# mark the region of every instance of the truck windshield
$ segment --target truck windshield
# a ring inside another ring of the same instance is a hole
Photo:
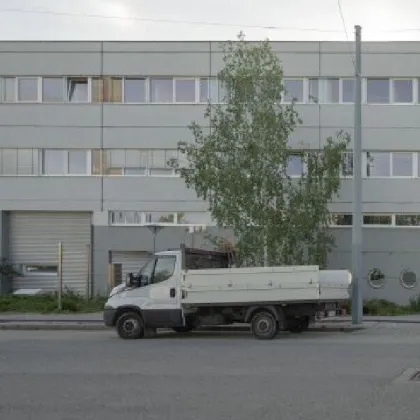
[[[150,260],[140,269],[139,274],[140,275],[144,276],[150,279],[153,272],[153,270],[155,262],[155,258],[153,258]]]

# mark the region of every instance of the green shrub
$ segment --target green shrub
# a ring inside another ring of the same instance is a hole
[[[0,312],[22,312],[45,313],[58,312],[58,298],[57,293],[47,293],[42,295],[28,296],[4,295],[0,296]],[[106,300],[106,298],[99,296],[94,297],[88,300],[83,296],[68,290],[66,290],[62,296],[62,309],[64,312],[85,313],[102,311]]]
[[[409,305],[399,305],[393,302],[383,299],[373,299],[367,300],[363,302],[363,315],[380,316],[396,316],[401,315],[420,314],[420,294],[414,298],[410,299]],[[351,300],[345,306],[346,311],[350,314],[351,312]]]

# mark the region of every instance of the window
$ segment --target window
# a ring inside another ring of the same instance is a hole
[[[339,78],[321,78],[319,79],[309,79],[309,103],[339,103]]]
[[[200,89],[200,102],[203,103],[207,103],[208,101],[217,102],[219,101],[218,88],[218,82],[217,78],[213,77],[211,78],[200,78],[200,83],[199,81]]]
[[[34,77],[18,77],[18,101],[25,102],[34,102],[38,101],[38,78]]]
[[[136,211],[111,211],[110,214],[110,224],[115,225],[138,225],[143,224],[142,217],[142,212]]]
[[[401,177],[413,177],[413,154],[406,152],[392,152],[392,176]]]
[[[43,152],[43,175],[89,175],[89,151],[85,150],[76,150],[46,149]]]
[[[352,215],[350,214],[331,214],[330,217],[330,224],[333,226],[352,226]]]
[[[367,103],[377,104],[386,103],[390,103],[390,92],[389,79],[378,79],[368,78],[366,82],[367,84]]]
[[[367,177],[390,177],[390,153],[386,152],[367,152],[366,155],[367,159],[366,168],[366,173]]]
[[[159,256],[156,260],[152,283],[159,283],[165,281],[169,279],[173,276],[175,270],[176,262],[176,256]]]
[[[177,159],[177,150],[166,149],[155,149],[152,151],[152,155],[148,165],[149,175],[156,176],[175,176],[175,170],[170,166],[170,162],[175,159]]]
[[[112,77],[102,77],[100,78],[92,78],[92,102],[97,103],[105,102],[106,103],[122,103],[122,78]]]
[[[303,80],[299,79],[285,79],[284,82],[284,90],[285,88],[284,97],[284,102],[292,102],[292,100],[294,100],[299,103],[303,102],[304,93],[303,95]]]
[[[103,173],[106,175],[147,175],[147,168],[150,152],[149,150],[135,149],[109,149],[104,151],[104,158]]]
[[[377,289],[381,288],[385,286],[385,275],[380,269],[374,268],[368,272],[367,278],[369,285],[373,288]]]
[[[12,176],[21,175],[38,175],[38,149],[0,149],[0,175],[8,175]]]
[[[412,289],[416,287],[417,283],[416,275],[413,271],[409,270],[403,270],[400,275],[400,282],[403,287],[407,289]]]
[[[17,97],[16,92],[17,91],[16,86],[16,78],[14,78],[9,77],[3,79],[3,98],[4,102],[16,102]]]
[[[303,160],[301,156],[299,155],[291,155],[293,156],[289,156],[288,161],[287,169],[286,170],[286,174],[289,176],[301,176],[303,173],[304,166],[303,165]]]
[[[124,103],[142,103],[146,102],[146,78],[124,78]]]
[[[420,216],[419,214],[409,215],[403,214],[405,215],[397,215],[399,214],[395,215],[395,225],[398,226],[420,226]]]
[[[156,103],[173,103],[173,78],[150,78],[150,98],[151,102]]]
[[[43,102],[53,102],[51,103],[60,102],[65,102],[65,87],[64,78],[47,77],[42,79],[42,98]]]
[[[32,275],[30,276],[36,275],[43,276],[47,275],[54,276],[58,275],[58,265],[54,264],[25,264],[22,271],[23,271],[25,275]]]
[[[353,103],[355,100],[355,83],[354,79],[343,79],[342,82],[342,102],[345,103]]]
[[[175,102],[183,102],[188,103],[195,102],[195,83],[196,85],[195,79],[179,78],[175,78]]]
[[[310,78],[309,81],[309,103],[318,103],[320,102],[319,95],[319,79],[314,78]]]
[[[177,224],[178,217],[178,213],[164,212],[150,212],[145,214],[145,222],[148,224]]]
[[[353,176],[353,153],[351,152],[344,152],[342,158],[342,163],[341,170],[342,176],[346,177],[349,176]]]
[[[413,103],[413,79],[393,79],[392,82],[392,87],[393,103]]]
[[[378,226],[387,225],[392,225],[392,216],[390,215],[363,215],[363,224],[366,225],[372,226],[373,225],[380,225]]]
[[[88,79],[87,77],[71,77],[67,79],[67,98],[69,102],[74,103],[81,103],[88,102],[89,98]]]

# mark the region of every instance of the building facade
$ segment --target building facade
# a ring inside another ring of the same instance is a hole
[[[105,293],[107,288],[107,262],[122,262],[124,273],[136,269],[153,251],[178,246],[181,242],[194,245],[204,244],[206,234],[215,230],[206,206],[167,165],[168,159],[177,158],[177,142],[192,138],[187,126],[193,120],[205,125],[203,116],[207,99],[222,103],[225,94],[216,77],[223,64],[221,45],[217,42],[0,42],[0,256],[12,262],[22,274],[14,280],[13,288],[42,288],[53,291],[57,286],[59,247],[62,253],[62,275],[64,286],[82,292]],[[363,128],[364,296],[382,298],[404,303],[420,292],[417,277],[420,273],[420,42],[381,42],[363,44]],[[343,129],[353,135],[354,69],[350,44],[343,42],[273,42],[272,46],[283,63],[286,89],[297,101],[296,107],[304,122],[291,137],[291,145],[309,150],[321,148],[326,138]],[[330,268],[351,268],[352,155],[348,153],[343,158],[341,193],[332,205],[332,227],[338,244],[330,259]],[[299,175],[302,168],[297,157],[290,166],[291,174]],[[148,226],[151,222],[163,225],[155,240]]]

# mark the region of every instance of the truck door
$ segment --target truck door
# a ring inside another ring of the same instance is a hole
[[[148,288],[149,290],[149,301],[147,307],[142,311],[145,318],[146,325],[148,324],[156,328],[165,327],[179,326],[183,325],[183,319],[179,294],[180,292],[178,275],[179,269],[176,265],[180,263],[176,255],[156,255],[154,268]]]

